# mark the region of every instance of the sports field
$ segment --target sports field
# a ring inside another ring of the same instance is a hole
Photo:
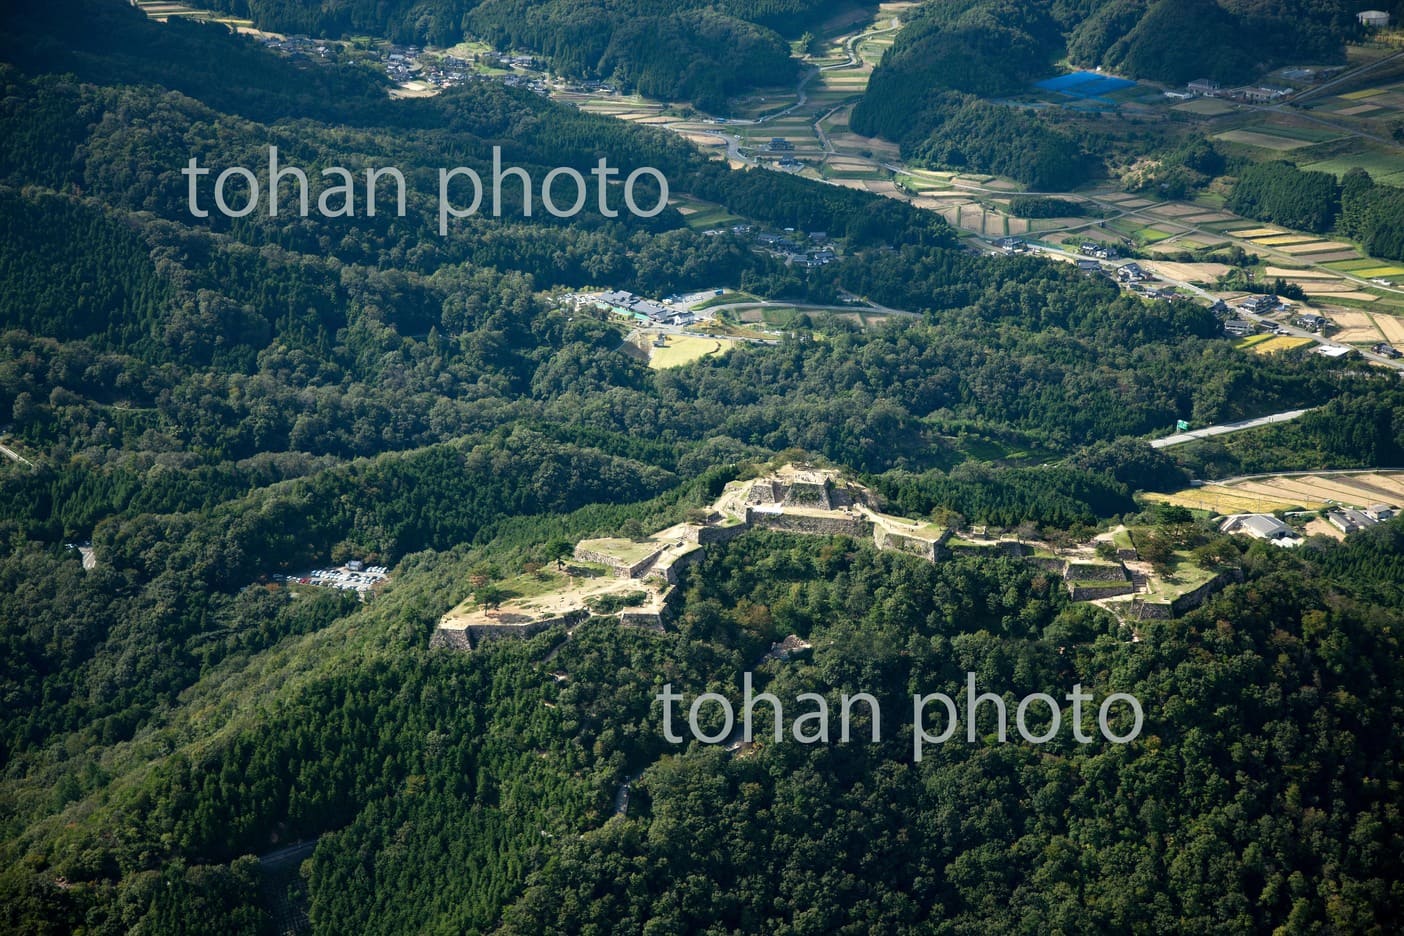
[[[692,336],[670,336],[665,339],[666,343],[664,347],[657,347],[650,343],[647,347],[649,354],[648,366],[653,369],[663,369],[681,366],[714,354],[718,354],[730,349],[735,342],[725,338],[707,338]]]

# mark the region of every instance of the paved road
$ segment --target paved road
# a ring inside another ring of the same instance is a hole
[[[861,58],[857,55],[856,48],[859,43],[869,38],[897,31],[901,28],[900,16],[893,16],[886,27],[872,29],[849,36],[845,41],[844,47],[848,60],[845,62],[822,66],[821,70],[834,70],[858,67],[862,64]]]
[[[1173,435],[1150,441],[1152,448],[1161,449],[1183,444],[1210,437],[1234,433],[1263,426],[1291,421],[1311,410],[1301,409],[1257,418],[1212,426]]]
[[[913,316],[920,317],[920,313],[896,309],[865,301],[866,302],[844,305],[832,305],[776,300],[753,300],[728,303],[708,307],[705,312],[729,311],[763,308],[791,308],[803,311],[819,311],[837,313],[864,313],[899,316]]]
[[[16,462],[30,467],[34,467],[32,463],[15,451],[4,444],[0,444],[0,453]]]

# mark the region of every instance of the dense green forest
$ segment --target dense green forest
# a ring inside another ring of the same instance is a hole
[[[394,0],[388,3],[363,0],[323,3],[289,0],[213,0],[210,5],[253,20],[258,26],[277,31],[339,38],[360,35],[386,36],[398,42],[449,46],[470,35],[504,48],[526,49],[543,54],[557,73],[573,77],[606,78],[655,97],[692,100],[708,110],[723,111],[728,97],[753,87],[794,81],[797,75],[787,42],[831,15],[841,4],[833,0],[687,0],[678,3],[655,0],[548,0]]]
[[[1262,472],[1319,468],[1404,467],[1404,393],[1394,388],[1385,388],[1363,395],[1346,393],[1293,422],[1222,440],[1207,440],[1178,451],[1175,456],[1198,478],[1222,478]]]
[[[1025,92],[1031,83],[1054,73],[1054,62],[1065,58],[1074,66],[1176,84],[1206,77],[1228,83],[1245,82],[1280,64],[1299,62],[1344,62],[1344,42],[1359,35],[1355,4],[1332,0],[1263,3],[1250,0],[1042,0],[1017,4],[1002,0],[927,1],[904,16],[903,29],[873,75],[865,95],[854,110],[851,125],[860,132],[900,141],[905,157],[940,168],[967,168],[1007,175],[1038,189],[1065,191],[1097,173],[1101,162],[1067,115],[1012,108],[985,100]]]
[[[1397,380],[1358,363],[1251,356],[1232,349],[1208,310],[1187,301],[1150,304],[1058,263],[966,252],[938,216],[890,199],[765,171],[731,171],[671,136],[483,82],[424,100],[390,101],[369,71],[280,59],[215,25],[153,23],[125,4],[62,0],[9,14],[0,47],[0,424],[29,464],[0,459],[0,930],[30,933],[272,933],[278,907],[305,906],[313,932],[1026,932],[1034,929],[1388,931],[1400,917],[1399,644],[1404,546],[1397,522],[1339,544],[1314,540],[1297,552],[1214,539],[1246,579],[1186,618],[1128,628],[1069,597],[1063,579],[1013,559],[966,557],[935,564],[850,541],[754,533],[714,550],[687,575],[667,634],[624,628],[609,618],[461,654],[428,648],[435,621],[478,587],[560,558],[577,539],[676,523],[778,452],[848,467],[898,511],[952,523],[1085,534],[1116,516],[1167,526],[1133,496],[1271,458],[1391,460],[1404,450]],[[657,166],[671,186],[769,229],[823,230],[844,244],[840,261],[810,271],[782,263],[735,235],[701,236],[673,209],[652,218],[477,216],[437,235],[436,169],[467,164],[488,175],[491,146],[538,178],[550,166]],[[621,352],[618,324],[557,300],[562,291],[622,287],[653,296],[716,285],[825,303],[853,293],[910,313],[878,324],[814,315],[776,344],[749,343],[683,367],[655,372]],[[1146,731],[1126,746],[946,744],[917,765],[901,726],[913,693],[958,687],[967,670],[1007,698],[1084,686],[1145,699]],[[877,692],[886,718],[881,744],[764,745],[737,754],[664,741],[654,698],[662,685],[735,694],[750,669],[774,693]],[[406,216],[192,218],[183,165],[266,167],[270,144],[321,187],[321,167],[399,166],[408,180]],[[1201,424],[1324,403],[1310,418],[1174,459],[1145,444],[1183,417]],[[352,558],[393,566],[392,582],[372,600],[282,583],[278,576]],[[820,5],[661,9],[671,21],[745,14],[766,30]],[[316,842],[306,862],[277,878],[255,858],[300,840]],[[756,662],[792,632],[814,644],[813,655],[785,664]],[[353,6],[282,6],[329,24]],[[426,23],[450,7],[376,8]],[[1340,224],[1363,196],[1348,178]],[[87,539],[97,562],[86,570],[73,544]],[[627,815],[616,816],[616,796],[634,778]]]
[[[1243,165],[1238,172],[1227,207],[1246,216],[1316,233],[1336,232],[1356,240],[1368,254],[1381,258],[1404,259],[1404,189],[1393,186],[1376,184],[1367,171],[1358,168],[1349,170],[1339,182],[1330,174],[1299,169],[1290,163],[1277,161],[1268,163]]]

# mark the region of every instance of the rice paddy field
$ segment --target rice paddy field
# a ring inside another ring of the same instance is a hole
[[[1251,350],[1254,354],[1263,355],[1292,351],[1315,343],[1313,339],[1304,337],[1282,336],[1271,336],[1268,340],[1254,345]]]
[[[1364,168],[1375,181],[1404,187],[1404,159],[1397,151],[1393,152],[1382,147],[1360,144],[1338,154],[1326,156],[1318,160],[1298,160],[1300,168],[1307,170],[1327,172],[1340,177],[1353,168]]]
[[[986,237],[1020,236],[1030,233],[1032,229],[1029,220],[1013,217],[971,201],[964,201],[942,206],[933,206],[953,226]]]
[[[1218,116],[1236,111],[1236,107],[1231,103],[1215,98],[1205,97],[1175,105],[1171,109],[1179,112],[1208,117]]]
[[[1333,309],[1328,317],[1340,328],[1330,336],[1334,342],[1345,344],[1373,344],[1386,340],[1384,332],[1376,325],[1376,317],[1367,312],[1342,309]]]
[[[1358,90],[1337,96],[1327,97],[1311,106],[1321,112],[1340,117],[1366,118],[1372,120],[1393,118],[1404,114],[1404,82],[1396,82]]]
[[[1310,146],[1308,142],[1252,130],[1231,130],[1215,134],[1212,139],[1271,150],[1275,152],[1286,152]]]
[[[1180,234],[1186,233],[1187,229],[1167,222],[1156,225],[1147,225],[1143,220],[1131,217],[1117,219],[1107,222],[1107,228],[1122,234],[1139,244],[1144,245],[1154,244]],[[1120,207],[1140,207],[1132,202],[1123,202]]]
[[[136,0],[135,5],[151,19],[165,21],[172,17],[209,22],[216,22],[251,30],[254,24],[251,20],[234,17],[227,14],[190,6],[183,3],[164,0]]]
[[[1342,269],[1338,263],[1363,260],[1358,250],[1350,243],[1332,240],[1271,226],[1243,226],[1230,224],[1215,227],[1227,235],[1245,241],[1248,249],[1263,248],[1252,252],[1270,260],[1274,253],[1290,256],[1293,261],[1312,264],[1330,264],[1332,269]],[[1378,297],[1362,292],[1360,301],[1370,301]],[[1378,266],[1381,261],[1369,261],[1369,265]],[[1358,285],[1352,285],[1350,289],[1357,289]]]
[[[1196,509],[1207,510],[1221,515],[1294,509],[1317,509],[1328,506],[1341,505],[1362,508],[1375,504],[1404,505],[1404,472],[1376,471],[1350,474],[1329,473],[1285,475],[1252,479],[1229,484],[1208,484],[1169,494],[1147,494],[1145,499]]]

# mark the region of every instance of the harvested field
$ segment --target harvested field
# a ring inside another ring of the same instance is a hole
[[[1365,312],[1341,309],[1331,310],[1330,317],[1337,325],[1343,328],[1350,329],[1362,328],[1367,329],[1375,329],[1375,324],[1371,315]]]
[[[1231,268],[1227,265],[1216,263],[1186,263],[1156,260],[1157,261],[1146,261],[1144,265],[1159,276],[1170,279],[1191,282],[1212,283],[1219,277],[1228,273]]]
[[[1404,504],[1404,474],[1392,472],[1373,472],[1368,474],[1319,474],[1265,478],[1238,482],[1230,485],[1209,484],[1169,494],[1150,494],[1146,498],[1198,509],[1212,510],[1221,514],[1270,511],[1299,507],[1314,509],[1333,502],[1361,508],[1377,503]]]
[[[1321,253],[1331,251],[1355,251],[1350,243],[1322,241],[1311,241],[1291,245],[1287,245],[1275,248],[1285,253],[1295,255],[1305,255]]]
[[[1199,488],[1190,489],[1172,494],[1147,494],[1145,499],[1193,509],[1208,510],[1220,514],[1267,512],[1289,509],[1301,505],[1277,496],[1261,496],[1240,492],[1236,489],[1217,485],[1206,485]]]
[[[1374,473],[1370,474],[1352,476],[1352,482],[1363,489],[1378,491],[1385,500],[1404,498],[1404,478],[1399,475],[1390,475]]]
[[[721,137],[714,135],[689,131],[683,131],[678,134],[690,142],[699,146],[715,147],[726,146],[726,141]]]
[[[1340,281],[1340,278],[1328,272],[1315,270],[1301,270],[1268,265],[1265,269],[1265,275],[1269,277],[1279,277],[1291,280],[1322,279]]]
[[[1352,328],[1339,331],[1331,336],[1332,341],[1343,344],[1373,344],[1379,342],[1382,338],[1381,332],[1374,328]]]
[[[1256,239],[1256,243],[1267,246],[1281,246],[1319,242],[1319,238],[1311,235],[1304,235],[1288,234]]]
[[[1346,250],[1334,251],[1326,253],[1314,254],[1308,258],[1311,262],[1320,263],[1326,263],[1345,260],[1349,260],[1359,257],[1358,253],[1354,249]]]
[[[1203,210],[1197,206],[1176,203],[1157,206],[1147,210],[1149,214],[1173,218],[1179,218],[1184,216],[1196,214]]]
[[[1394,316],[1381,313],[1374,316],[1375,324],[1384,335],[1386,340],[1396,347],[1404,347],[1404,320]]]

